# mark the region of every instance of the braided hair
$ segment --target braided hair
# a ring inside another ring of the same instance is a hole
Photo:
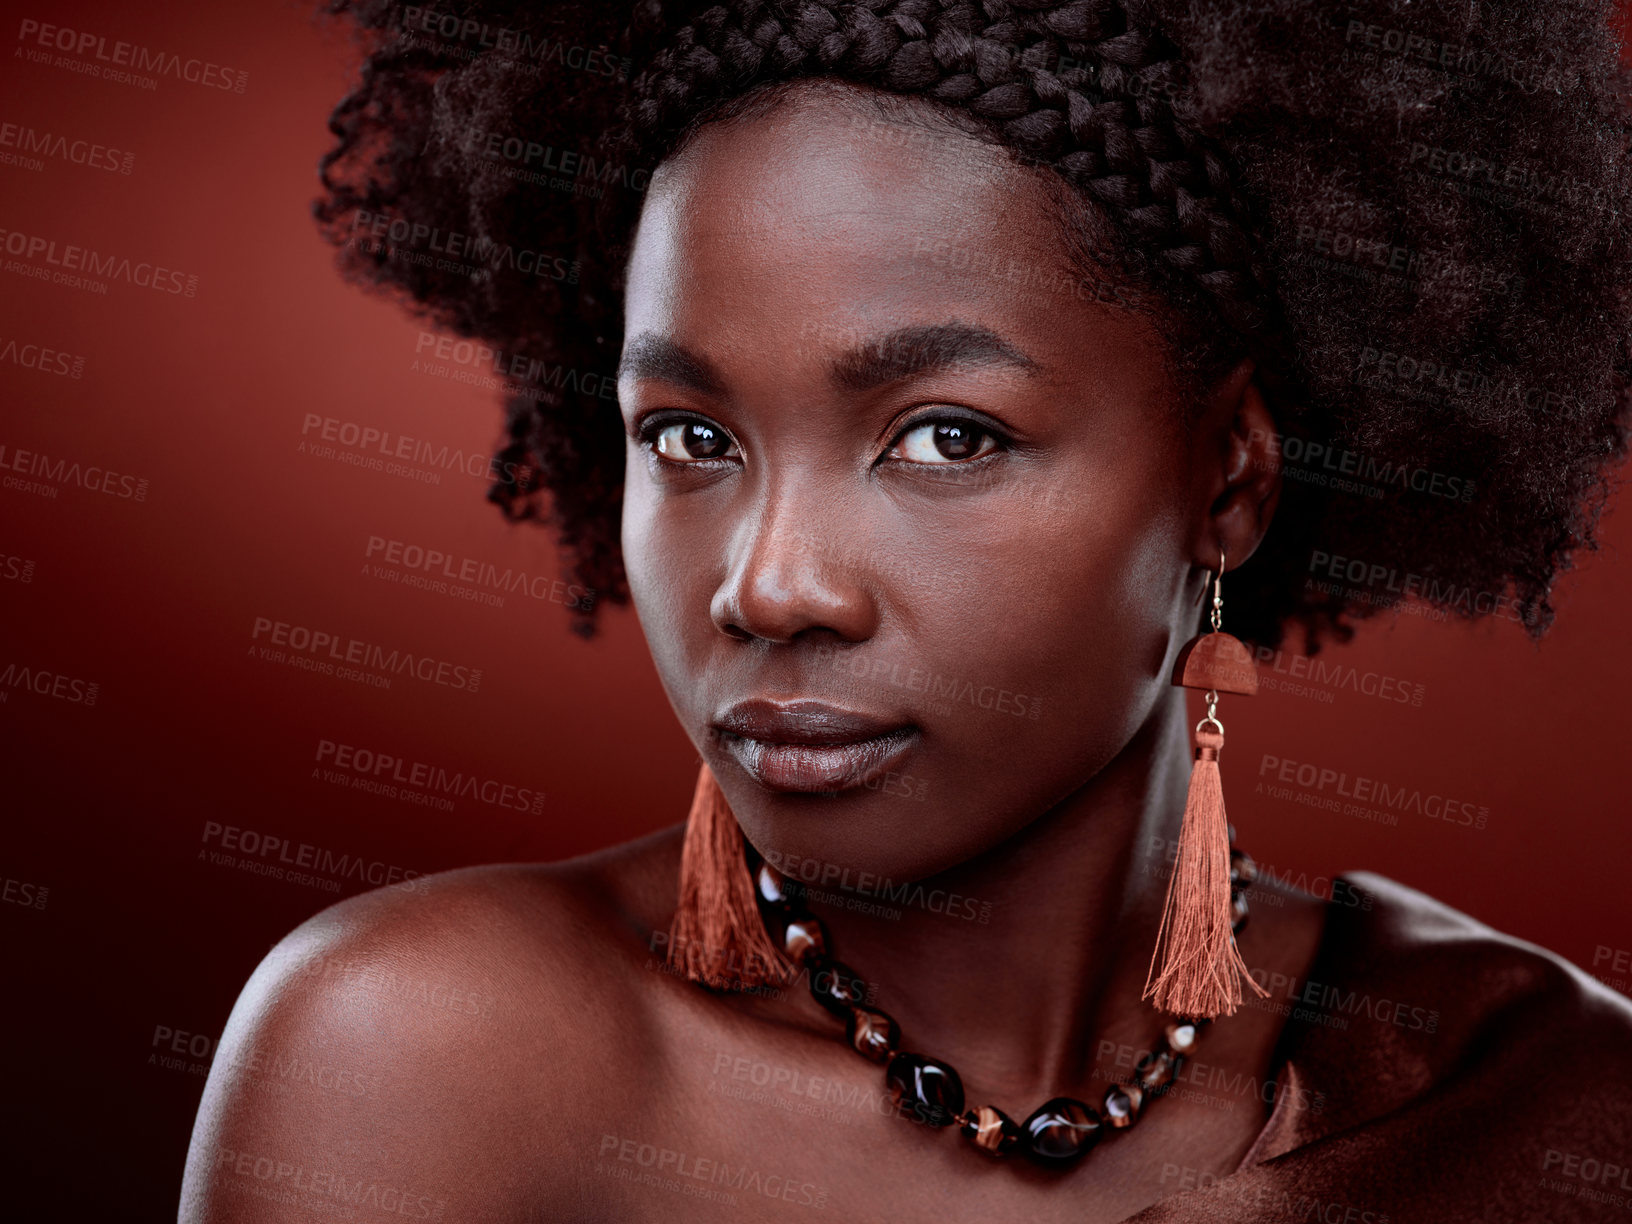
[[[1501,614],[1539,635],[1552,621],[1551,588],[1577,548],[1591,547],[1611,465],[1625,454],[1632,362],[1629,92],[1606,0],[1500,7],[1376,0],[1317,10],[1303,0],[734,0],[633,5],[464,0],[433,8],[379,0],[333,0],[358,23],[366,57],[361,83],[336,108],[316,215],[355,280],[395,293],[435,323],[519,359],[534,381],[512,391],[490,497],[512,518],[550,521],[578,581],[614,603],[627,599],[618,546],[624,436],[605,394],[621,349],[621,276],[648,175],[704,125],[762,112],[803,82],[842,82],[873,95],[885,118],[922,105],[1061,185],[1063,241],[1089,276],[1109,276],[1167,337],[1177,386],[1193,398],[1242,356],[1253,357],[1279,432],[1282,503],[1262,547],[1233,577],[1232,630],[1269,646],[1297,627],[1310,647],[1411,594],[1462,618]],[[466,260],[423,258],[436,234],[455,236]]]

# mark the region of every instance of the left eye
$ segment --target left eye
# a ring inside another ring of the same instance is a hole
[[[669,460],[682,463],[714,459],[735,457],[736,445],[725,432],[713,424],[702,421],[682,421],[663,425],[656,432],[654,450]]]
[[[903,433],[892,448],[888,457],[900,459],[907,462],[941,466],[982,457],[997,448],[997,440],[989,431],[964,421],[942,420],[916,425]]]

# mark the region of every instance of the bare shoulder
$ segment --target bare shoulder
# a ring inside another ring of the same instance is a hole
[[[594,1121],[611,1066],[630,1072],[632,1052],[659,1050],[662,1002],[679,984],[646,970],[653,931],[665,926],[673,902],[679,831],[668,830],[625,846],[560,864],[494,865],[447,872],[353,897],[316,915],[279,942],[246,982],[223,1034],[195,1124],[182,1193],[181,1220],[283,1220],[318,1210],[377,1208],[412,1218],[502,1218],[515,1208],[517,1170],[547,1181],[555,1162],[540,1158]],[[528,1201],[549,1201],[551,1185],[524,1187]]]

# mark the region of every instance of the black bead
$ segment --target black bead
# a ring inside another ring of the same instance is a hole
[[[811,917],[795,917],[785,925],[783,941],[783,951],[790,961],[796,964],[814,963],[826,954],[826,937],[824,928],[818,919]]]
[[[897,1050],[900,1038],[899,1028],[893,1018],[886,1013],[874,1009],[858,1007],[851,1012],[847,1026],[847,1037],[853,1048],[874,1063],[887,1063]]]
[[[991,1155],[1000,1157],[1007,1155],[1018,1146],[1021,1136],[1019,1127],[1001,1111],[990,1105],[966,1113],[961,1120],[961,1132],[974,1146]]]
[[[809,984],[812,995],[826,1009],[848,1020],[853,1008],[864,1004],[866,984],[852,969],[838,961],[823,957],[809,963]]]
[[[1188,1056],[1193,1053],[1199,1038],[1199,1028],[1195,1024],[1185,1020],[1179,1020],[1167,1025],[1164,1032],[1164,1037],[1167,1047],[1175,1054]]]
[[[886,1078],[893,1097],[904,1116],[930,1126],[943,1127],[956,1122],[964,1107],[964,1091],[958,1073],[949,1065],[919,1054],[902,1052],[895,1055],[887,1065]]]
[[[1136,1081],[1149,1097],[1161,1096],[1171,1087],[1184,1063],[1184,1057],[1165,1048],[1144,1054],[1136,1066]]]
[[[1230,854],[1230,873],[1232,888],[1238,886],[1243,889],[1251,886],[1257,880],[1257,864],[1245,851],[1232,850]]]
[[[761,862],[755,876],[756,893],[762,905],[775,912],[788,913],[794,910],[799,897],[798,883],[790,880],[768,862]]]
[[[1112,1084],[1103,1098],[1104,1120],[1111,1128],[1124,1129],[1132,1126],[1138,1119],[1143,1102],[1143,1091],[1136,1082],[1124,1085]]]
[[[1097,1112],[1082,1102],[1074,1099],[1061,1097],[1048,1101],[1031,1114],[1021,1127],[1027,1152],[1036,1159],[1053,1164],[1069,1163],[1081,1157],[1096,1144],[1102,1134],[1102,1120]]]

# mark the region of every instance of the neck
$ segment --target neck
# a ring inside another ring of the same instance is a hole
[[[1008,1103],[1017,1118],[1050,1096],[1087,1091],[1091,1082],[1108,1078],[1103,1041],[1149,1049],[1166,1019],[1141,998],[1167,888],[1164,870],[1182,819],[1190,760],[1183,694],[1173,693],[1158,706],[1128,746],[1090,781],[1012,838],[971,862],[888,895],[867,895],[882,913],[820,905],[814,910],[829,930],[836,956],[877,988],[877,1007],[893,1015],[903,1030],[902,1047],[945,1060],[957,1068],[973,1098]]]

